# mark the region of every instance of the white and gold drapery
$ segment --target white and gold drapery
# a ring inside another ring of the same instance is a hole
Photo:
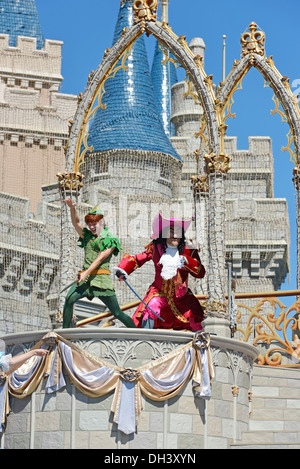
[[[65,339],[54,332],[48,332],[33,348],[45,348],[50,351],[45,357],[32,357],[17,369],[6,373],[0,383],[0,415],[2,415],[2,430],[9,413],[9,394],[21,399],[31,394],[37,387],[43,378],[46,379],[45,393],[54,393],[66,385],[63,373],[63,367],[73,385],[84,394],[93,397],[99,397],[114,391],[114,397],[111,409],[114,414],[114,421],[117,425],[119,430],[126,434],[135,433],[138,419],[142,409],[142,394],[151,400],[163,401],[175,396],[179,393],[191,378],[195,396],[208,399],[211,395],[211,380],[214,376],[210,348],[210,336],[205,333],[196,333],[192,341],[164,356],[135,369],[118,367],[106,361],[91,354]]]

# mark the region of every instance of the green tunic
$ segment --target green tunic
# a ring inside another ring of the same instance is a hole
[[[110,248],[115,248],[112,254],[101,263],[97,268],[105,269],[109,269],[110,261],[113,255],[117,256],[121,249],[118,238],[109,232],[108,228],[104,228],[97,238],[93,235],[91,231],[84,227],[83,232],[83,238],[79,238],[80,247],[84,248],[85,252],[83,267],[85,271],[98,256],[101,251],[104,251]],[[115,293],[110,275],[106,274],[99,274],[95,275],[89,275],[86,281],[89,283],[89,287],[95,287],[101,290],[101,295],[106,296],[110,296],[115,295]]]

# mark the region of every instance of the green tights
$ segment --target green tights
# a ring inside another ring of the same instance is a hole
[[[115,294],[111,296],[106,296],[102,295],[102,291],[96,288],[90,287],[88,283],[85,282],[79,286],[76,284],[70,288],[66,297],[63,312],[63,328],[69,328],[70,326],[73,315],[73,309],[75,302],[84,297],[86,297],[91,300],[93,297],[97,297],[102,301],[115,317],[123,323],[126,327],[135,328],[136,327],[132,319],[120,309],[117,298]]]

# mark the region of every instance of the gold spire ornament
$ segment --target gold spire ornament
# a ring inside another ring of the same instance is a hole
[[[135,0],[133,4],[134,16],[134,24],[136,24],[143,21],[154,21],[154,23],[157,19],[158,0]]]
[[[219,155],[213,153],[210,154],[204,155],[204,157],[206,164],[206,171],[208,174],[211,173],[222,173],[226,174],[231,169],[230,162],[232,158],[229,155],[222,153]]]
[[[195,175],[191,176],[191,189],[193,190],[194,194],[201,193],[208,193],[209,191],[208,180],[207,175]]]
[[[75,191],[79,192],[82,187],[83,187],[83,183],[84,175],[78,172],[65,172],[63,173],[58,173],[57,176],[60,189],[63,194],[66,191]]]
[[[265,32],[258,30],[258,26],[255,22],[251,22],[248,29],[250,31],[245,31],[242,35],[240,40],[242,47],[242,58],[248,54],[256,53],[263,56],[265,51],[264,49],[265,41]]]

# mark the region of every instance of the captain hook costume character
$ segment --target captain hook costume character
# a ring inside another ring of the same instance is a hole
[[[73,315],[73,307],[75,302],[86,296],[90,301],[95,297],[99,297],[115,317],[119,320],[127,327],[136,327],[131,318],[121,310],[115,292],[110,275],[109,266],[112,255],[116,256],[120,250],[119,239],[109,232],[103,217],[103,211],[97,206],[90,210],[85,217],[85,222],[88,228],[83,228],[80,222],[75,208],[76,204],[70,199],[65,199],[64,201],[70,209],[72,223],[79,236],[80,247],[84,248],[84,257],[83,270],[79,271],[78,278],[71,287],[67,294],[63,311],[63,328],[70,327]]]
[[[145,297],[136,310],[132,318],[137,327],[197,331],[202,330],[201,322],[204,318],[203,310],[199,302],[188,287],[188,280],[189,274],[196,278],[203,278],[205,274],[205,269],[200,260],[197,249],[187,248],[185,240],[185,233],[192,221],[173,218],[168,219],[159,214],[154,219],[152,227],[151,243],[146,247],[144,252],[132,256],[125,253],[117,268],[115,268],[115,273],[120,280],[125,279],[134,271],[150,260],[155,264],[155,276],[154,281],[149,287]]]

